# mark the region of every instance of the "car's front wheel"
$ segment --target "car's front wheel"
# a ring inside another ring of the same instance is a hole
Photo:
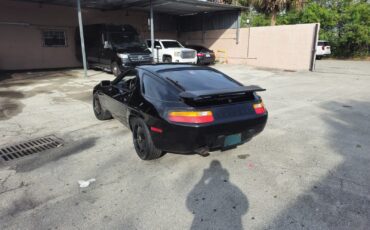
[[[133,141],[135,149],[139,157],[143,160],[151,160],[159,158],[163,155],[163,152],[155,147],[151,137],[150,132],[147,126],[143,120],[139,118],[135,118],[131,119],[131,124],[133,136]]]
[[[94,113],[97,119],[100,120],[107,120],[112,118],[112,117],[109,111],[106,111],[102,106],[98,96],[98,95],[97,91],[93,96],[93,105]]]
[[[166,63],[172,63],[172,57],[170,56],[166,56],[163,58],[163,62]]]
[[[111,71],[113,74],[113,75],[117,77],[118,76],[121,74],[121,70],[117,62],[113,62],[111,65]]]

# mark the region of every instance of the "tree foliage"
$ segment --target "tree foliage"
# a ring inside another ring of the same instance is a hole
[[[277,14],[281,11],[285,10],[287,8],[289,0],[252,0],[252,4],[254,8],[257,12],[261,12],[266,15],[271,17],[271,25],[275,25],[276,24],[276,20]]]
[[[276,24],[281,25],[289,24],[312,23],[320,23],[320,39],[329,41],[332,47],[333,56],[366,56],[370,55],[370,4],[365,0],[310,0],[297,7],[297,2],[287,1],[286,8],[276,16]],[[242,15],[242,26],[248,17],[251,21],[250,26],[265,26],[269,24],[269,15],[260,11],[254,9],[249,12]]]

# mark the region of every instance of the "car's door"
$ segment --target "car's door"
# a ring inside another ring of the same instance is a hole
[[[156,56],[154,57],[158,58],[158,60],[157,58],[158,62],[163,62],[163,57],[165,50],[164,50],[165,48],[162,43],[163,42],[156,41],[155,44]]]
[[[155,41],[154,44],[154,50],[151,50],[151,40],[147,40],[147,45],[149,49],[152,53],[154,61],[157,63],[162,61],[162,57],[161,59],[162,53],[161,55],[162,51],[162,47],[160,43],[161,42]]]
[[[136,85],[137,77],[137,70],[130,70],[114,80],[110,88],[106,93],[107,97],[106,106],[107,108],[115,118],[119,120],[127,126],[127,121],[126,117],[127,115],[128,103],[132,95],[134,89]]]

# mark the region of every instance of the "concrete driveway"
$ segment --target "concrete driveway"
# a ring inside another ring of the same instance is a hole
[[[51,72],[37,72],[13,74],[0,82],[0,145],[13,143],[52,134],[64,140],[63,146],[11,163],[0,163],[0,229],[337,229],[368,229],[370,225],[370,62],[327,61],[317,61],[317,72],[288,72],[259,70],[243,66],[220,65],[216,67],[245,84],[258,84],[268,89],[261,94],[269,110],[269,120],[265,131],[247,144],[226,152],[214,152],[208,157],[168,154],[156,161],[144,162],[137,157],[132,143],[130,131],[114,120],[102,122],[95,119],[91,104],[91,93],[93,85],[104,79],[112,79],[111,75],[97,71],[90,71],[88,80],[83,78],[81,70],[71,70]],[[80,188],[77,180],[97,179],[88,188]]]

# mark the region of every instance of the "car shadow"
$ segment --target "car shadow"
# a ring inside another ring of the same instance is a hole
[[[186,201],[186,205],[189,210],[194,216],[191,229],[236,229],[234,230],[243,229],[242,221],[242,217],[247,211],[249,206],[247,197],[243,193],[237,186],[232,184],[229,180],[229,172],[223,167],[219,161],[213,160],[208,168],[204,170],[202,178],[195,186],[189,194]]]

